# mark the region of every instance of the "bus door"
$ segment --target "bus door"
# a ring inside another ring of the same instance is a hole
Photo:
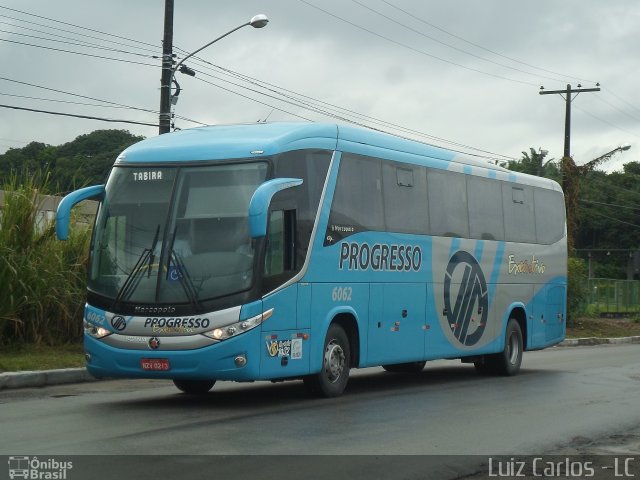
[[[368,348],[368,364],[392,364],[420,360],[424,359],[424,328],[426,313],[426,297],[425,284],[413,283],[401,284],[370,284],[370,306]]]
[[[565,287],[561,285],[552,285],[544,287],[542,291],[535,297],[533,308],[533,314],[534,318],[532,327],[531,344],[533,348],[544,346],[556,339],[562,336],[564,329],[564,305]]]
[[[562,337],[564,333],[565,311],[565,300],[566,296],[565,287],[556,285],[557,286],[550,286],[547,291],[547,320],[545,324],[546,341],[549,342],[556,340]]]

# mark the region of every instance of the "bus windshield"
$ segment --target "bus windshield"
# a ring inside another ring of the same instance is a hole
[[[197,303],[202,300],[220,297],[248,289],[253,283],[253,250],[248,231],[248,207],[252,194],[267,177],[267,162],[254,162],[186,167],[115,167],[106,185],[106,195],[98,213],[90,267],[89,289],[116,302],[153,303]]]

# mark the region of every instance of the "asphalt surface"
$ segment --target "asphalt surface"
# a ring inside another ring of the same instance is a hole
[[[36,371],[6,372],[0,373],[0,389],[29,388],[51,386],[64,384],[86,382],[96,380],[83,368],[68,368],[63,369]],[[640,343],[640,336],[631,336],[633,337],[613,338],[599,338],[595,337],[575,339],[567,339],[557,346],[559,347],[569,347],[593,345],[610,344]]]
[[[631,473],[640,479],[640,417],[639,350],[632,345],[604,345],[575,348],[553,348],[525,355],[524,372],[515,378],[496,378],[476,376],[473,367],[445,361],[431,362],[424,373],[416,377],[388,374],[379,369],[355,370],[345,396],[327,401],[307,398],[300,382],[240,384],[220,381],[212,393],[198,399],[181,394],[167,381],[101,381],[33,388],[17,388],[18,376],[27,382],[29,373],[16,375],[0,395],[0,452],[9,455],[38,453],[38,459],[71,460],[75,465],[65,478],[156,478],[259,478],[267,480],[292,476],[299,478],[433,479],[488,479],[487,456],[496,453],[520,460],[521,453],[570,457],[577,467],[594,468],[595,476],[545,476],[549,478],[624,478],[625,460],[638,457]],[[71,382],[74,376],[70,371],[40,373],[36,382]],[[568,341],[568,346],[593,345],[595,340]],[[597,343],[640,343],[638,338]],[[541,478],[535,474],[520,478]],[[4,469],[0,462],[0,479]]]

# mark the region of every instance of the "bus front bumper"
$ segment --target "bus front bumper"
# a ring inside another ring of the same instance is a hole
[[[260,328],[255,329],[215,344],[191,350],[160,350],[116,348],[86,334],[83,339],[87,363],[86,367],[90,374],[97,378],[138,378],[161,379],[218,380],[250,381],[260,379]],[[161,343],[163,337],[159,337]]]

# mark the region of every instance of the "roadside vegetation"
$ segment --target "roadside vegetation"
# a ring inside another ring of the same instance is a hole
[[[48,191],[47,173],[40,171],[28,175],[14,175],[1,187],[4,191],[4,204],[0,214],[0,308],[0,346],[23,344],[56,345],[79,342],[81,336],[82,314],[85,298],[86,266],[90,236],[90,227],[76,224],[70,230],[69,242],[61,242],[56,239],[53,220],[43,217],[39,207]]]

